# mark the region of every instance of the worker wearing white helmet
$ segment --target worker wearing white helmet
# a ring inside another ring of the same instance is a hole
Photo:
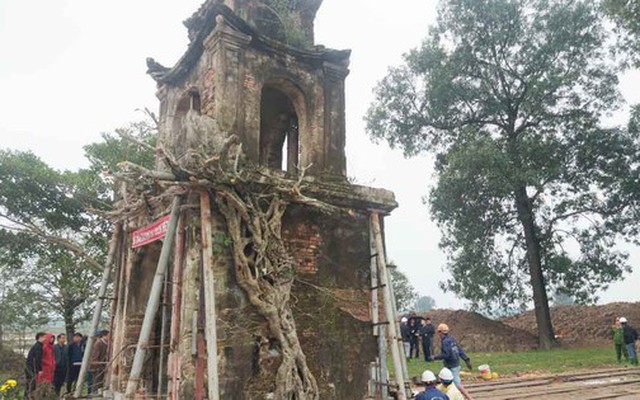
[[[425,387],[425,391],[418,394],[415,398],[417,400],[451,400],[448,396],[441,391],[436,388],[437,380],[435,374],[429,370],[425,370],[421,376],[421,380]]]
[[[436,388],[441,391],[447,395],[450,400],[465,400],[462,394],[457,387],[453,382],[454,376],[451,370],[447,368],[444,368],[439,372],[438,377],[441,383]]]
[[[624,342],[631,364],[637,366],[639,365],[635,342],[639,339],[638,332],[632,327],[628,324],[628,320],[624,317],[620,317],[620,321],[623,331],[623,336]]]
[[[410,348],[411,334],[410,328],[408,325],[408,318],[402,316],[401,320],[400,332],[401,330],[401,336],[403,344],[405,354],[409,362],[411,346]]]

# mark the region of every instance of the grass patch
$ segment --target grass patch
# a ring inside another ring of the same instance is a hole
[[[501,376],[521,375],[528,373],[551,374],[584,370],[609,368],[619,366],[616,362],[613,346],[607,347],[568,349],[557,349],[549,351],[505,352],[495,352],[469,353],[474,367],[474,375],[478,373],[477,366],[484,364],[488,364],[493,372],[497,372]],[[410,376],[420,375],[426,369],[430,369],[436,373],[444,366],[441,361],[425,363],[423,360],[411,359],[408,364]],[[388,365],[392,368],[391,359]]]

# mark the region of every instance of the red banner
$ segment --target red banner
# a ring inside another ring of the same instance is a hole
[[[171,215],[166,215],[151,225],[140,229],[133,232],[133,237],[132,248],[138,248],[145,245],[153,242],[160,239],[164,238],[166,233],[169,222]]]

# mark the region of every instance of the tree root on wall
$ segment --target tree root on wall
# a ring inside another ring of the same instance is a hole
[[[267,321],[270,333],[278,342],[282,361],[276,374],[275,399],[298,400],[314,400],[319,398],[318,385],[307,364],[306,358],[300,344],[290,303],[291,290],[295,275],[295,262],[285,247],[281,234],[282,217],[289,203],[277,194],[260,198],[251,192],[241,194],[236,191],[221,191],[216,194],[217,204],[227,223],[228,231],[233,243],[232,247],[237,281],[247,294],[250,302]]]
[[[124,221],[129,221],[136,216],[148,212],[150,205],[156,210],[165,203],[168,195],[183,194],[193,189],[206,189],[210,192],[226,222],[228,234],[232,241],[232,252],[236,279],[239,285],[246,293],[250,302],[267,323],[270,338],[278,342],[277,350],[282,360],[277,371],[274,384],[275,389],[274,398],[278,400],[319,400],[318,384],[309,367],[299,339],[290,301],[291,291],[296,275],[295,261],[287,250],[282,237],[282,218],[289,204],[293,203],[305,205],[330,213],[340,212],[344,210],[302,194],[304,170],[300,171],[299,179],[295,181],[248,164],[240,165],[239,161],[245,159],[238,138],[231,134],[222,148],[212,156],[197,153],[191,155],[187,163],[182,163],[161,147],[156,150],[170,171],[149,170],[130,163],[124,163],[125,173],[116,175],[121,181],[128,182],[128,198],[136,200],[125,204],[110,217]],[[230,151],[234,144],[236,152]]]

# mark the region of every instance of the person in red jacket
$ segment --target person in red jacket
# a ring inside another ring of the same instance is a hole
[[[53,382],[56,365],[55,356],[54,346],[55,340],[55,335],[51,333],[47,333],[45,336],[45,340],[43,344],[42,355],[42,372],[38,376],[38,383],[47,382],[52,384]]]

